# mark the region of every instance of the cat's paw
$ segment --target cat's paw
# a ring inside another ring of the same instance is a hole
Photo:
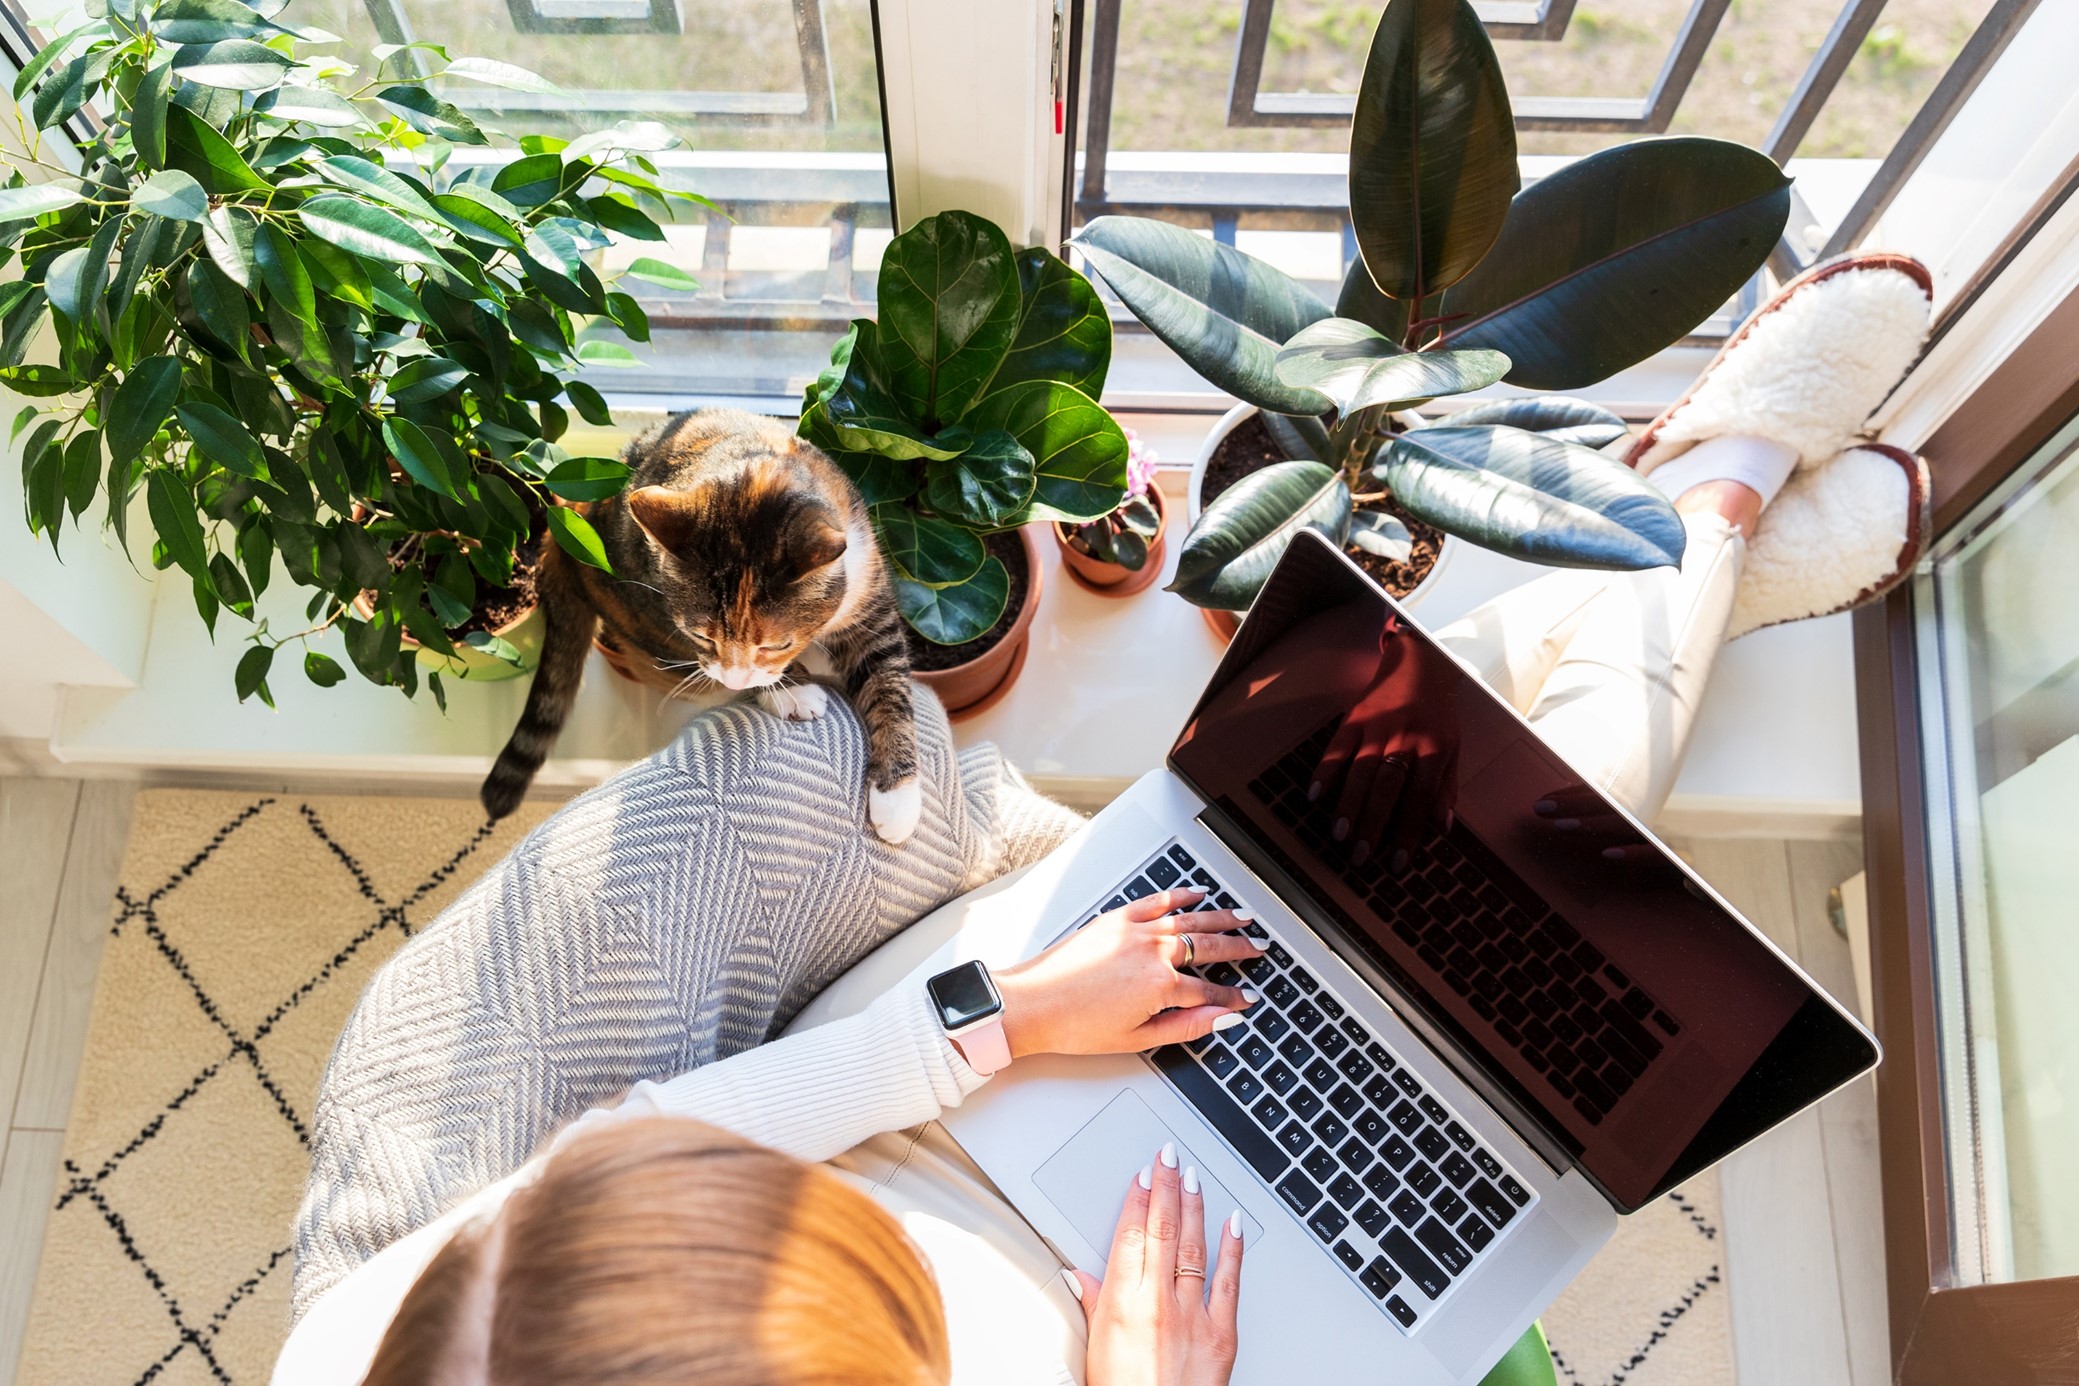
[[[869,789],[869,817],[876,834],[887,843],[899,845],[909,840],[919,824],[922,810],[921,786],[919,780],[913,779],[890,790]]]
[[[761,689],[757,695],[758,704],[768,712],[791,721],[812,721],[821,719],[827,710],[829,696],[825,688],[815,683],[801,683],[788,685],[774,685]]]

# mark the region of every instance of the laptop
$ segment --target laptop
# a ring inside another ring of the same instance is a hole
[[[1383,1380],[1404,1386],[1478,1381],[1613,1234],[1618,1216],[1638,1209],[1876,1064],[1879,1049],[1864,1028],[1636,821],[1592,788],[1337,549],[1309,531],[1289,545],[1166,759],[966,924],[919,972],[978,957],[998,968],[1033,954],[1125,900],[1188,884],[1206,891],[1205,907],[1250,909],[1264,957],[1202,971],[1262,994],[1241,1027],[1139,1056],[1023,1059],[943,1118],[955,1138],[1064,1260],[1101,1275],[1126,1184],[1167,1140],[1201,1173],[1208,1224],[1241,1209],[1247,1243],[1236,1382]],[[1382,841],[1364,853],[1335,821],[1356,812]]]

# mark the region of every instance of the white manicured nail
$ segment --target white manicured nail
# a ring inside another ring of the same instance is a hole
[[[1200,1181],[1198,1172],[1194,1166],[1185,1167],[1182,1177],[1182,1186],[1185,1193],[1197,1196],[1200,1192]]]
[[[1214,1022],[1212,1028],[1215,1033],[1227,1030],[1244,1023],[1246,1017],[1238,1012],[1229,1012],[1218,1017]]]
[[[1252,1006],[1261,1000],[1261,994],[1252,988],[1240,988],[1240,994],[1244,1004]]]
[[[1083,1298],[1083,1290],[1079,1279],[1072,1269],[1063,1268],[1060,1273],[1062,1278],[1072,1295],[1080,1302]]]
[[[1253,922],[1257,917],[1254,911],[1248,910],[1236,910],[1232,912],[1233,918],[1239,921],[1246,922]]]
[[[1227,1235],[1238,1242],[1242,1240],[1242,1215],[1240,1209],[1234,1209],[1227,1221]]]
[[[1137,1176],[1137,1181],[1140,1187],[1145,1191],[1152,1189],[1152,1166],[1144,1166]]]
[[[1165,1168],[1175,1169],[1178,1163],[1175,1142],[1166,1142],[1158,1153],[1158,1159]]]

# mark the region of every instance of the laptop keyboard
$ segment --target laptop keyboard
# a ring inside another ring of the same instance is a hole
[[[1535,1196],[1403,1062],[1259,920],[1243,929],[1267,948],[1262,958],[1191,969],[1218,984],[1253,987],[1264,998],[1244,1013],[1245,1024],[1185,1045],[1163,1047],[1146,1056],[1168,1083],[1197,1110],[1403,1331],[1413,1331],[1455,1281],[1465,1277]],[[1230,888],[1174,840],[1083,921],[1163,889],[1189,886],[1208,892],[1200,910],[1240,908]]]
[[[1529,910],[1499,883],[1507,868],[1472,857],[1485,851],[1462,827],[1429,838],[1401,874],[1390,873],[1381,853],[1354,867],[1329,834],[1330,805],[1309,803],[1305,792],[1335,729],[1332,722],[1253,781],[1249,791],[1274,811],[1322,863],[1344,863],[1334,869],[1421,959],[1539,1073],[1555,1093],[1592,1125],[1598,1125],[1659,1058],[1667,1041],[1681,1032],[1678,1021],[1557,913],[1541,903]]]

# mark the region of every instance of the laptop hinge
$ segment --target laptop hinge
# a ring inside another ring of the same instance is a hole
[[[1485,1071],[1484,1065],[1428,1013],[1425,1002],[1375,963],[1364,949],[1349,938],[1346,928],[1316,902],[1310,891],[1257,845],[1247,832],[1216,804],[1207,803],[1197,819],[1383,998],[1401,1020],[1477,1093],[1556,1175],[1570,1171],[1578,1164],[1535,1115]]]

